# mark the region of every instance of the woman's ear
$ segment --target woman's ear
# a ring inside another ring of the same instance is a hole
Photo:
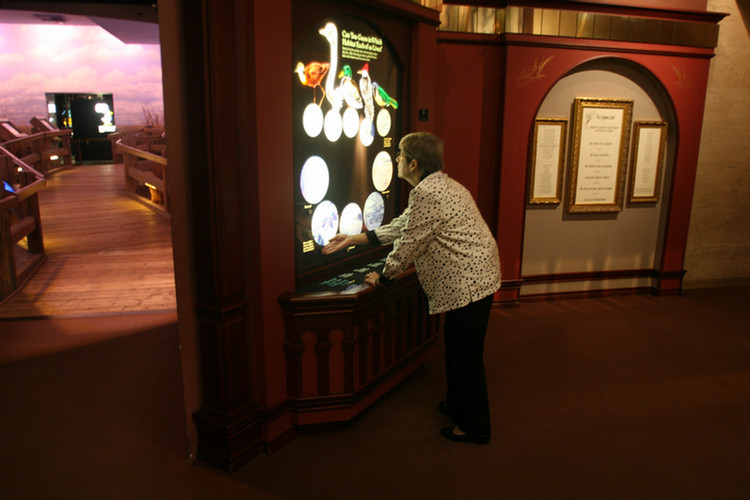
[[[419,165],[417,160],[413,158],[409,164],[409,168],[410,172],[414,172],[418,170],[419,169]]]

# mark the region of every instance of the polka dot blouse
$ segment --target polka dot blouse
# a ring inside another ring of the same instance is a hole
[[[393,249],[387,257],[383,272],[386,278],[394,278],[413,264],[421,284],[428,298],[430,314],[435,314],[459,308],[483,298],[499,289],[501,282],[501,275],[497,244],[495,239],[481,215],[469,191],[446,174],[441,171],[427,176],[412,189],[407,207],[403,213],[388,224],[374,230],[381,244],[393,243]]]

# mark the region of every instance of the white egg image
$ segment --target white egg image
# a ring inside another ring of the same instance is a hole
[[[312,156],[306,160],[302,168],[300,176],[300,187],[302,195],[306,202],[311,204],[315,204],[321,201],[326,195],[329,185],[329,171],[326,163],[320,156]]]

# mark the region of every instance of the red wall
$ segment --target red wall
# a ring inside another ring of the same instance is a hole
[[[284,323],[278,300],[280,294],[294,289],[294,250],[293,233],[288,229],[294,226],[293,206],[291,191],[293,170],[288,166],[293,164],[292,150],[288,145],[292,143],[291,104],[292,84],[289,74],[292,49],[291,44],[291,4],[287,2],[255,2],[255,39],[252,45],[255,49],[255,93],[257,140],[258,225],[257,242],[259,246],[258,279],[251,286],[256,312],[254,320],[261,335],[256,336],[254,351],[260,381],[258,400],[262,408],[275,408],[286,401],[286,370],[284,362]],[[269,440],[277,438],[269,428]]]
[[[519,297],[512,283],[520,283],[528,157],[528,142],[538,107],[555,82],[579,65],[594,58],[615,57],[638,64],[661,84],[670,98],[677,118],[676,129],[678,133],[675,166],[666,232],[659,290],[667,292],[680,289],[707,80],[711,50],[616,42],[549,40],[542,46],[527,36],[506,36],[503,45],[489,43],[486,37],[473,35],[443,34],[438,45],[438,103],[436,130],[446,141],[446,170],[471,190],[489,223],[495,221],[505,281],[509,283],[499,294],[500,300],[515,300]],[[531,69],[547,60],[542,71],[536,73]]]
[[[437,48],[438,57],[436,66],[437,110],[435,118],[436,133],[445,141],[445,172],[468,188],[474,196],[485,219],[491,227],[495,228],[498,171],[496,167],[499,149],[499,114],[502,83],[503,48],[495,42],[479,40],[475,43],[455,43],[441,38]]]

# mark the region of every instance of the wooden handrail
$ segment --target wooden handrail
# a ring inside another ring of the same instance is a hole
[[[7,268],[0,275],[0,304],[6,300],[22,287],[25,282],[37,271],[46,258],[41,227],[41,221],[37,194],[46,186],[46,177],[6,148],[7,142],[0,146],[0,156],[8,158],[4,166],[3,181],[19,182],[23,185],[14,187],[14,191],[0,199],[0,231],[2,238],[0,242],[0,264]],[[29,258],[18,263],[14,255],[16,243],[24,238],[28,239],[26,246]],[[22,138],[18,140],[8,141],[17,144],[28,139]],[[18,168],[24,173],[19,175]]]
[[[69,129],[62,129],[55,131],[46,131],[29,134],[19,138],[6,141],[1,144],[7,148],[8,146],[21,145],[33,142],[41,138],[42,139],[52,137],[57,137],[72,136],[73,131]]]
[[[34,195],[46,187],[46,178],[40,173],[9,151],[3,146],[0,146],[0,153],[10,157],[13,162],[24,170],[34,175],[35,180],[31,183],[21,187],[11,195],[4,198],[0,203],[0,207],[7,208],[18,205],[22,201]]]
[[[141,148],[166,148],[164,135],[153,135],[146,133],[124,136],[114,142],[115,151],[122,154],[123,168],[125,179],[125,190],[127,195],[140,202],[162,215],[169,216],[169,196],[167,178],[167,157]]]
[[[24,170],[34,174],[37,180],[40,179],[45,179],[44,175],[39,172],[19,158],[7,149],[5,146],[15,142],[15,141],[8,141],[0,145],[0,152],[10,157],[13,161],[24,169]]]
[[[20,202],[36,194],[40,191],[46,187],[46,179],[42,178],[43,179],[38,179],[24,187],[20,189],[16,192],[16,196],[19,202]]]
[[[5,210],[17,206],[19,202],[18,197],[14,194],[10,195],[0,199],[0,210]]]
[[[154,162],[166,166],[167,164],[167,158],[156,154],[144,151],[132,146],[127,145],[123,143],[123,139],[116,140],[116,146],[118,151],[125,152],[145,160],[153,161]]]
[[[25,151],[29,153],[21,158],[14,156],[15,161],[22,160],[25,165],[35,171],[30,163],[35,163],[45,176],[60,168],[68,168],[72,166],[72,154],[70,144],[73,131],[69,129],[61,129],[63,130],[45,131],[37,132],[3,142],[1,144],[7,152],[18,151]],[[58,155],[61,159],[63,166],[50,158],[51,154]],[[61,140],[61,144],[57,145],[51,143],[57,140]]]

